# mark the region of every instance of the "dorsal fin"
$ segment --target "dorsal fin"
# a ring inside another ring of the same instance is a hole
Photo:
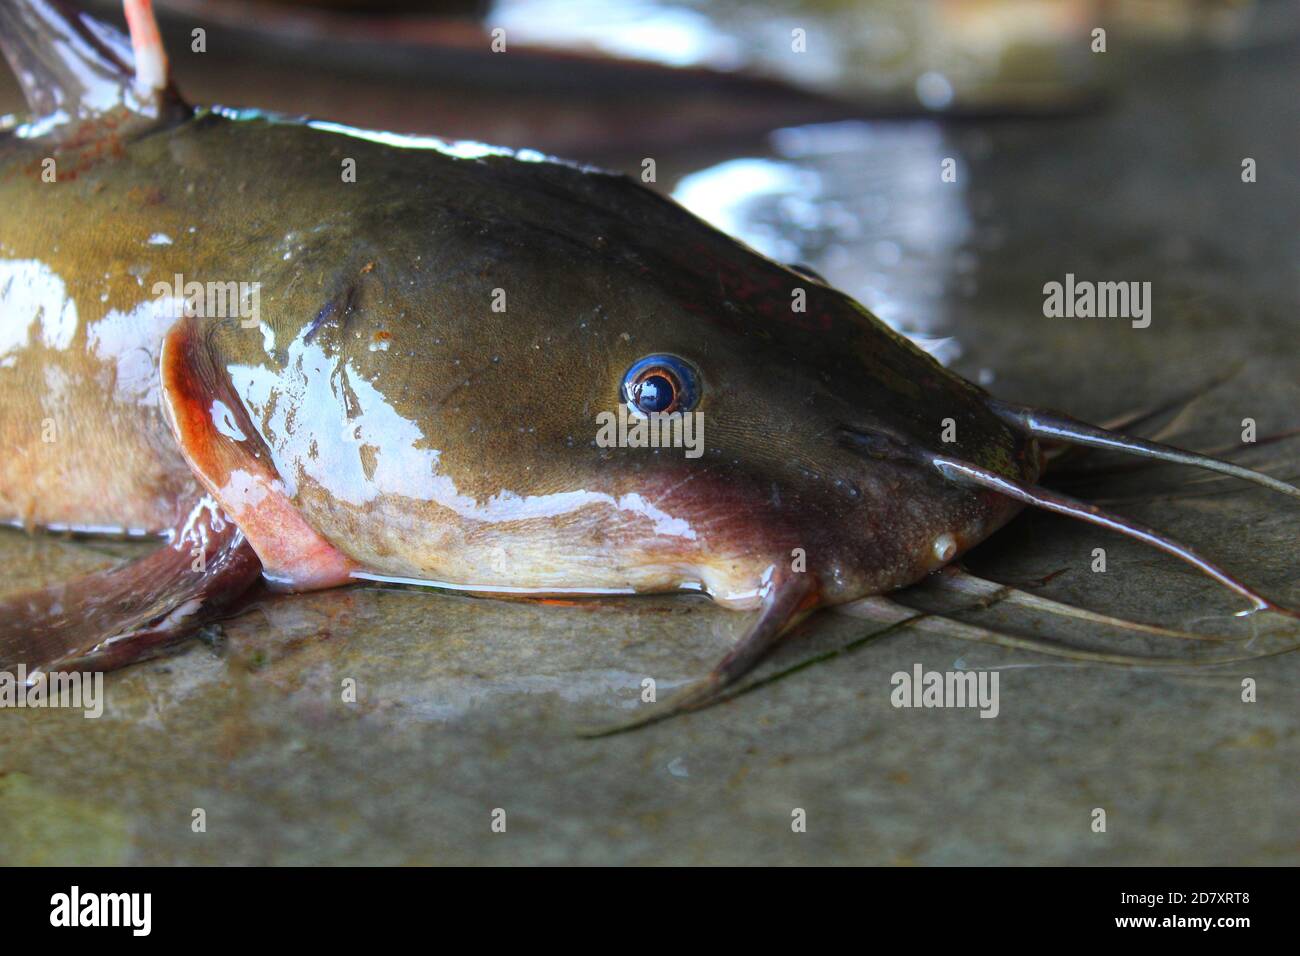
[[[89,16],[67,0],[3,0],[0,4],[0,46],[24,93],[32,117],[28,135],[62,140],[87,138],[86,126],[112,116],[110,127],[117,136],[137,135],[176,119],[189,111],[169,83],[165,58],[150,0],[123,0],[131,35],[130,41],[113,27]]]

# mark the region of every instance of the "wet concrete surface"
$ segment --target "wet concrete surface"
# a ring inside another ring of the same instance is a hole
[[[105,712],[0,710],[0,861],[7,863],[483,863],[1283,864],[1300,858],[1297,776],[1300,655],[1277,653],[1300,639],[1295,623],[1233,617],[1241,603],[1168,557],[1091,528],[1032,513],[968,556],[970,571],[1038,595],[1125,618],[1233,639],[1214,643],[1139,634],[1030,610],[1009,600],[951,617],[1043,643],[1041,650],[936,635],[932,618],[864,640],[881,626],[839,613],[814,617],[757,672],[758,681],[821,658],[709,710],[608,739],[577,735],[638,713],[643,679],[654,678],[660,698],[709,667],[741,632],[746,619],[694,597],[644,597],[542,605],[409,590],[355,589],[269,600],[169,657],[107,675]],[[743,159],[789,168],[812,191],[782,199],[758,188],[713,205],[742,237],[808,263],[910,332],[925,335],[955,367],[1002,397],[1051,405],[1097,421],[1174,396],[1235,371],[1176,418],[1174,440],[1197,449],[1235,444],[1247,416],[1265,436],[1300,425],[1296,344],[1300,313],[1300,107],[1293,96],[1300,55],[1280,48],[1132,61],[1123,97],[1092,116],[977,125],[860,124],[778,135],[758,146],[668,157],[659,166],[664,185]],[[1295,551],[1300,512],[1294,500],[1173,466],[1106,474],[1070,488],[1192,543],[1277,598],[1300,604]],[[109,565],[143,546],[2,533],[0,562],[7,591]],[[1043,285],[1070,272],[1083,279],[1151,281],[1153,323],[1043,317]],[[924,669],[996,669],[1000,682],[999,716],[982,720],[974,709],[895,709],[890,675]],[[1247,447],[1237,460],[1289,479],[1300,473],[1300,442]],[[1082,648],[1180,659],[1184,666],[1108,666],[1063,657]],[[968,606],[938,580],[899,599],[926,609]],[[957,183],[940,181],[939,162],[957,159]],[[1257,160],[1258,182],[1241,182],[1242,158]],[[1107,572],[1090,570],[1096,547],[1106,548]],[[1244,678],[1255,681],[1257,702],[1242,702]],[[795,809],[806,811],[807,832],[792,832]],[[1096,808],[1106,810],[1106,832],[1093,832]],[[205,811],[206,833],[191,827],[196,808]],[[505,833],[492,832],[495,810],[505,811]]]

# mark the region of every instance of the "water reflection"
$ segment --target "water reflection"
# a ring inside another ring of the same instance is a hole
[[[607,0],[499,0],[483,21],[488,28],[505,28],[507,36],[528,44],[563,47],[587,47],[611,55],[638,58],[673,66],[709,65],[730,70],[744,63],[739,40],[719,30],[706,14],[683,6],[638,0],[622,0],[612,3]]]
[[[68,293],[64,280],[44,263],[33,259],[0,259],[0,308],[13,319],[0,326],[0,362],[11,365],[13,353],[27,345],[31,339],[31,325],[39,324],[39,340],[48,349],[65,349],[71,344],[79,324],[76,303]]]
[[[769,155],[730,159],[682,177],[671,193],[676,200],[713,225],[778,261],[808,264],[835,286],[863,302],[888,324],[913,338],[946,363],[960,354],[948,313],[952,298],[973,292],[974,254],[967,249],[974,235],[964,182],[965,158],[938,126],[925,120],[907,123],[849,122],[780,129],[769,137]]]

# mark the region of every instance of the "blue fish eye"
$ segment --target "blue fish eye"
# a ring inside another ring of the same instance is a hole
[[[676,398],[674,385],[667,377],[660,374],[652,374],[641,381],[636,387],[636,403],[644,412],[663,412],[673,404]]]
[[[634,364],[624,376],[622,387],[623,400],[633,412],[643,414],[685,412],[692,410],[699,399],[698,376],[690,365],[678,357],[666,354],[646,356]]]

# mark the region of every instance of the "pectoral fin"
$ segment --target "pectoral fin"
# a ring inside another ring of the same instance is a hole
[[[164,411],[187,461],[197,477],[245,533],[264,566],[264,574],[270,583],[287,590],[310,590],[348,583],[355,565],[309,525],[296,508],[267,447],[250,420],[224,369],[215,360],[201,320],[192,317],[179,320],[164,339],[160,361]]]
[[[202,624],[224,614],[260,578],[260,563],[238,527],[224,516],[213,501],[204,498],[162,548],[136,561],[39,590],[22,593],[0,600],[0,669],[10,671],[23,664],[30,679],[35,673],[79,669],[108,670],[156,655],[162,648],[190,634]]]

